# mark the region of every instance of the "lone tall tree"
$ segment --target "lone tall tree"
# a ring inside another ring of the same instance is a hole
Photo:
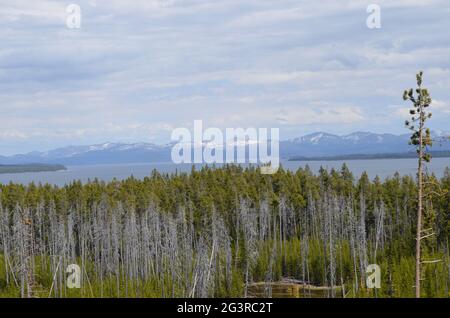
[[[431,118],[431,113],[426,110],[431,104],[432,100],[427,89],[422,87],[423,77],[423,72],[421,72],[416,75],[417,87],[414,95],[414,90],[412,89],[404,91],[403,99],[411,101],[414,104],[410,110],[411,120],[405,122],[406,126],[413,132],[411,136],[410,144],[415,145],[418,156],[418,202],[417,221],[416,244],[416,260],[415,283],[415,294],[417,298],[420,298],[421,263],[421,250],[422,230],[423,191],[423,176],[423,163],[430,161],[431,157],[429,153],[427,153],[427,147],[432,145],[432,141],[430,131],[425,125],[427,119]]]

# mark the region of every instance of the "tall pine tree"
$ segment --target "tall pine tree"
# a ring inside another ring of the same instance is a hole
[[[432,100],[427,89],[422,87],[423,77],[423,72],[420,72],[416,75],[417,87],[414,94],[414,89],[405,90],[403,97],[405,101],[411,101],[413,105],[410,110],[411,120],[405,122],[406,125],[412,132],[410,143],[415,146],[418,156],[418,206],[417,215],[416,250],[415,288],[415,294],[416,298],[420,298],[421,267],[421,241],[423,238],[422,224],[423,204],[424,176],[423,169],[424,162],[430,162],[432,156],[427,151],[427,147],[432,146],[432,141],[430,131],[426,126],[427,119],[431,118],[431,113],[426,110],[430,107]]]

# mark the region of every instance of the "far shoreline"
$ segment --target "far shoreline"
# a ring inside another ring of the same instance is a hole
[[[412,159],[417,158],[417,154],[413,152],[409,152],[407,153],[391,153],[369,154],[354,154],[331,156],[318,156],[308,157],[298,156],[294,156],[288,159],[288,161],[340,161],[363,160],[370,160],[393,159]],[[450,158],[450,151],[430,151],[432,158]]]

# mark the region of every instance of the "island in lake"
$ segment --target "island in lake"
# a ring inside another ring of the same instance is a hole
[[[45,164],[33,163],[32,164],[28,164],[6,165],[0,165],[0,174],[13,173],[38,172],[43,172],[54,171],[67,170],[67,169],[64,165],[56,164]]]

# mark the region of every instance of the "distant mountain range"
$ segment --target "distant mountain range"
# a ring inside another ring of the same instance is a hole
[[[25,154],[21,154],[10,156],[0,156],[0,164],[48,163],[56,163],[66,165],[106,164],[153,162],[161,162],[170,161],[172,145],[157,145],[149,143],[136,143],[132,144],[118,143],[105,143],[96,145],[82,146],[70,146],[43,152],[36,151]]]
[[[356,132],[346,135],[341,136],[320,132],[316,132],[302,137],[280,142],[280,150],[282,157],[286,158],[297,157],[313,157],[336,156],[359,154],[381,154],[410,152],[414,150],[409,144],[410,134],[397,135],[389,134],[379,134],[367,132]],[[432,136],[435,141],[432,151],[441,151],[450,150],[450,142],[439,142],[450,135],[450,133],[444,132],[433,132]]]
[[[0,164],[52,163],[67,165],[106,164],[129,163],[162,162],[171,161],[171,151],[173,143],[159,145],[148,143],[135,143],[131,144],[119,143],[105,143],[96,145],[82,146],[70,146],[43,152],[34,151],[29,153],[10,156],[0,156]],[[280,154],[283,159],[298,158],[343,156],[348,155],[395,154],[411,152],[413,148],[408,144],[409,135],[378,134],[367,132],[357,132],[346,135],[340,136],[322,132],[318,132],[301,137],[280,142]],[[450,151],[450,142],[438,142],[444,140],[450,133],[438,132],[433,132],[433,137],[436,141],[432,149],[434,151]]]

